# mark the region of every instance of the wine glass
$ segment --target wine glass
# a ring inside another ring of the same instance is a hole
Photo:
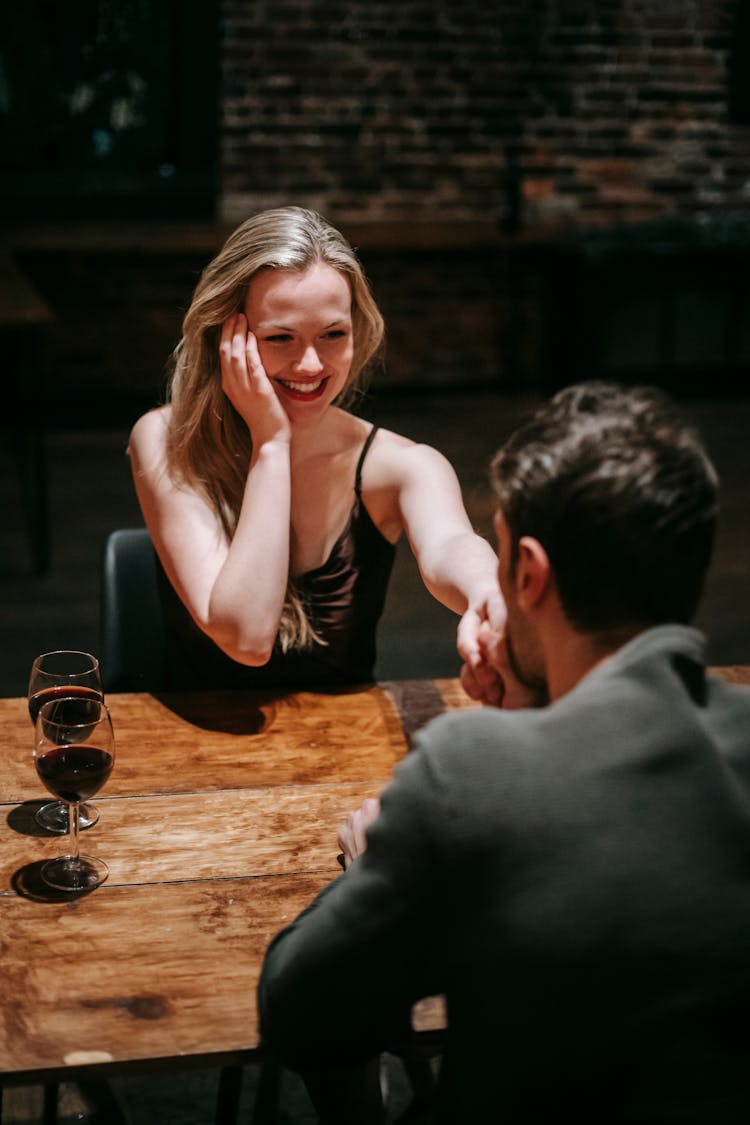
[[[31,721],[35,722],[40,708],[44,702],[62,695],[72,698],[103,700],[104,696],[98,660],[89,653],[73,650],[57,650],[37,656],[32,665],[28,691],[28,704]],[[38,824],[49,831],[63,835],[69,831],[67,804],[60,801],[45,803],[34,816]],[[97,822],[99,814],[93,805],[82,805],[79,811],[81,828],[88,828]]]
[[[57,697],[41,705],[35,724],[34,757],[38,775],[50,792],[67,803],[70,829],[70,854],[47,861],[41,869],[41,877],[50,887],[65,891],[90,890],[100,885],[109,873],[108,866],[99,859],[79,853],[79,818],[81,802],[98,791],[106,781],[113,767],[115,752],[113,729],[108,709],[101,699],[77,697]]]

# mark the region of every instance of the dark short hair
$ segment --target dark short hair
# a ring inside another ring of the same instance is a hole
[[[492,462],[492,482],[510,531],[515,558],[520,537],[533,536],[544,546],[551,563],[563,609],[574,627],[587,631],[640,623],[689,622],[697,608],[712,552],[717,513],[717,475],[695,431],[681,417],[669,397],[654,387],[626,387],[596,380],[571,386],[557,393],[511,436]]]

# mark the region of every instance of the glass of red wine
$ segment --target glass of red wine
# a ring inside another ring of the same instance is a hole
[[[113,729],[108,709],[102,700],[78,696],[53,698],[40,706],[35,723],[34,756],[38,777],[52,794],[67,804],[70,829],[70,853],[46,862],[41,871],[42,878],[50,887],[65,891],[85,891],[100,886],[110,871],[104,862],[91,856],[79,854],[79,815],[82,801],[94,795],[106,782],[114,764],[115,750]]]
[[[46,702],[62,696],[103,701],[104,696],[98,660],[89,653],[73,650],[58,650],[38,655],[32,664],[28,692],[28,704],[31,721],[35,723],[40,707]],[[68,808],[63,801],[45,803],[37,812],[35,817],[40,826],[53,833],[65,834],[69,831]],[[79,810],[80,828],[88,828],[97,822],[99,813],[94,806],[83,804]]]

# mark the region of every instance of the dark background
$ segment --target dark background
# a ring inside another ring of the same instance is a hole
[[[165,368],[198,275],[233,225],[256,209],[292,202],[316,207],[344,230],[359,250],[388,325],[387,356],[362,411],[444,450],[456,464],[476,527],[490,534],[485,461],[529,404],[564,384],[594,375],[658,383],[675,394],[704,429],[725,480],[724,530],[707,600],[716,661],[750,660],[745,642],[750,558],[745,511],[750,313],[750,35],[748,7],[734,0],[500,0],[360,0],[356,3],[246,0],[87,0],[68,5],[32,0],[0,14],[0,307],[5,403],[0,485],[4,506],[0,559],[4,637],[0,689],[21,693],[30,660],[40,648],[97,643],[99,554],[107,529],[140,523],[124,453],[129,428],[140,412],[163,400]],[[407,556],[399,565],[381,645],[383,675],[454,671],[453,623],[424,596]]]

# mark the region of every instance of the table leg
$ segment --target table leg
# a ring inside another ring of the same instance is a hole
[[[242,1083],[243,1067],[239,1066],[223,1066],[220,1072],[214,1120],[214,1125],[235,1125],[237,1119]]]
[[[99,1080],[83,1079],[75,1083],[84,1097],[93,1107],[94,1120],[106,1121],[108,1125],[128,1125],[128,1120],[108,1080]]]
[[[43,1094],[43,1125],[57,1125],[58,1119],[58,1101],[59,1087],[57,1083],[50,1083],[44,1085]]]
[[[276,1122],[280,1087],[281,1069],[278,1063],[272,1059],[268,1059],[261,1063],[252,1118],[252,1125],[272,1125]]]

